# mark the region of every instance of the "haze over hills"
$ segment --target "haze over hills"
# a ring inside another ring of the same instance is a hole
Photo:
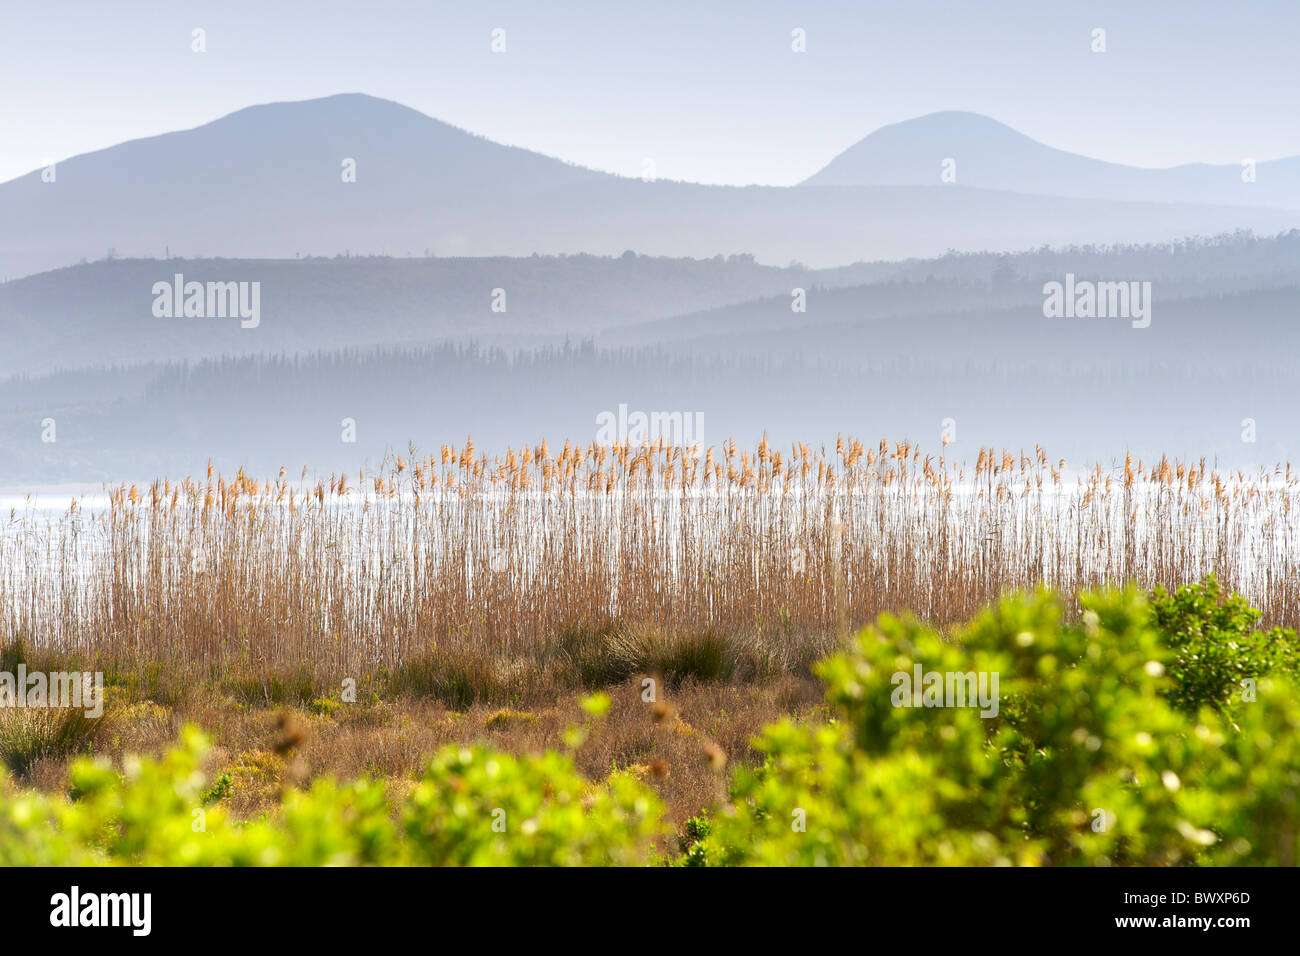
[[[0,284],[0,329],[7,347],[0,349],[0,377],[115,364],[191,360],[241,354],[293,354],[351,347],[427,344],[450,339],[522,348],[735,303],[804,286],[834,287],[872,281],[899,268],[890,263],[864,264],[830,270],[762,266],[749,255],[704,260],[651,258],[628,252],[617,257],[413,258],[366,257],[289,260],[237,259],[117,259],[74,266]],[[154,283],[174,284],[176,274],[196,283],[236,281],[260,283],[258,324],[246,329],[239,318],[161,318],[153,314]]]
[[[413,441],[427,448],[471,434],[485,450],[548,436],[593,441],[596,416],[623,406],[705,415],[706,438],[829,440],[839,431],[934,442],[945,418],[959,422],[962,453],[977,443],[1033,448],[1075,460],[1119,454],[1221,456],[1223,462],[1249,464],[1283,459],[1300,436],[1293,413],[1294,357],[1300,347],[1300,235],[1299,231],[1271,238],[1241,235],[1159,246],[1035,250],[1017,255],[953,254],[935,260],[869,264],[831,271],[764,267],[745,257],[700,261],[629,256],[463,260],[346,259],[301,261],[117,260],[43,274],[0,287],[13,353],[0,353],[20,375],[0,376],[0,484],[24,481],[145,480],[160,472],[199,473],[212,456],[220,467],[349,469]],[[204,278],[233,271],[264,283],[262,322],[248,331],[233,320],[155,318],[150,312],[149,279],[175,269]],[[1125,318],[1046,318],[1042,285],[1066,275],[1150,282],[1150,326],[1136,329]],[[500,282],[511,290],[507,313],[490,311],[490,287]],[[338,440],[344,418],[359,424],[356,446]],[[1258,422],[1258,442],[1242,442],[1243,420]],[[57,421],[58,443],[42,441],[45,420]],[[793,308],[796,288],[807,294],[803,312]]]
[[[1294,161],[1261,164],[1251,186],[1230,166],[1141,171],[1059,152],[973,114],[939,114],[878,131],[801,186],[737,188],[619,178],[474,136],[392,102],[348,95],[250,108],[199,128],[133,142],[57,164],[53,183],[37,173],[0,185],[0,268],[0,414],[0,482],[147,479],[160,471],[197,474],[213,456],[221,468],[352,467],[413,441],[426,447],[472,434],[484,449],[550,436],[592,441],[596,416],[624,406],[706,416],[708,438],[831,439],[839,431],[933,440],[943,419],[959,419],[963,444],[1043,445],[1066,457],[1105,457],[1119,449],[1272,461],[1294,444],[1292,358],[1300,348],[1300,212],[1284,187]],[[1134,328],[1128,319],[1047,319],[1043,284],[1066,279],[1149,284],[1150,327]],[[155,285],[188,282],[258,285],[258,322],[155,314]],[[939,183],[940,160],[956,153],[957,183]],[[359,423],[356,446],[339,441],[343,419]],[[1241,440],[1244,419],[1260,422],[1259,443]],[[356,161],[356,183],[343,179],[346,161]],[[1277,208],[1246,205],[1246,190]],[[57,422],[58,442],[45,440],[47,422]]]
[[[1243,165],[1188,164],[1166,169],[1145,169],[1097,160],[1049,147],[991,118],[968,112],[940,112],[880,128],[849,148],[804,182],[805,186],[856,186],[931,185],[939,182],[945,161],[951,160],[955,184],[1031,194],[1131,201],[1220,204],[1300,209],[1300,156],[1254,163],[1254,181],[1243,181]]]
[[[300,354],[346,348],[425,345],[451,340],[514,350],[592,338],[602,346],[752,354],[761,358],[804,355],[860,365],[870,357],[959,358],[963,361],[1028,361],[1040,348],[1049,362],[1067,341],[1070,356],[1108,361],[1190,353],[1192,360],[1203,344],[1174,318],[1193,301],[1207,304],[1205,335],[1214,335],[1219,321],[1240,331],[1257,325],[1258,316],[1243,305],[1246,294],[1289,296],[1300,286],[1300,230],[1272,238],[1241,235],[1159,246],[1049,249],[1011,255],[951,254],[937,259],[866,263],[833,269],[763,266],[747,255],[703,260],[656,258],[641,255],[485,258],[121,259],[78,265],[0,284],[0,324],[7,347],[0,350],[0,376],[149,362],[192,361],[238,355]],[[1103,324],[1052,325],[1042,318],[1043,285],[1071,273],[1083,278],[1151,280],[1160,320],[1137,337]],[[175,275],[201,283],[239,280],[261,284],[257,328],[245,328],[238,318],[157,317],[153,312],[155,282],[173,285]],[[1265,311],[1282,322],[1272,330],[1273,352],[1299,328],[1280,304]],[[1239,345],[1249,355],[1256,337],[1237,334],[1214,352],[1222,360]],[[794,290],[803,290],[803,312],[794,309]]]
[[[628,409],[702,418],[703,428],[691,436],[713,446],[731,437],[750,445],[766,432],[779,446],[795,440],[834,447],[836,433],[915,441],[936,454],[947,422],[955,423],[957,444],[945,453],[972,462],[981,446],[1031,451],[1037,444],[1076,467],[1120,465],[1127,450],[1150,461],[1164,454],[1250,468],[1288,459],[1297,443],[1291,370],[1277,363],[1252,369],[1155,363],[1126,368],[1028,367],[1013,363],[934,366],[913,360],[890,360],[849,368],[796,357],[769,360],[719,355],[666,356],[654,350],[606,351],[585,346],[518,354],[441,348],[330,353],[287,360],[259,356],[0,381],[0,485],[29,482],[145,482],[161,475],[202,475],[210,458],[227,474],[240,467],[259,477],[274,476],[283,464],[295,476],[304,465],[317,474],[349,472],[413,444],[427,452],[472,435],[478,448],[494,453],[546,438],[586,445],[598,438],[600,416]],[[1246,418],[1259,425],[1256,443],[1244,442]],[[57,423],[58,443],[41,441],[49,423]],[[355,444],[341,438],[349,423],[355,423]]]
[[[596,343],[610,348],[649,347],[690,354],[798,357],[844,365],[911,359],[933,366],[962,365],[1131,367],[1156,361],[1203,369],[1230,363],[1288,365],[1300,342],[1300,230],[1273,237],[1233,236],[1160,246],[1048,249],[1013,255],[968,254],[897,264],[894,272],[867,283],[815,287],[808,292],[802,313],[793,313],[788,292],[668,318],[621,324],[597,333]],[[1044,286],[1069,274],[1080,282],[1139,279],[1151,284],[1151,325],[1138,331],[1120,318],[1047,319],[1044,315]]]
[[[651,255],[696,257],[748,253],[769,264],[841,265],[862,260],[938,255],[948,249],[1001,251],[1088,242],[1155,242],[1246,228],[1268,234],[1300,225],[1293,192],[1275,200],[1272,183],[1291,174],[1297,163],[1261,164],[1259,186],[1206,191],[1179,170],[1150,174],[1049,150],[983,117],[958,121],[929,118],[879,131],[808,181],[833,188],[724,187],[616,177],[478,137],[395,103],[356,93],[312,100],[254,106],[194,129],[138,140],[59,162],[49,183],[39,170],[0,185],[0,219],[11,225],[0,237],[0,277],[11,278],[104,257],[111,248],[118,257],[190,257],[287,258],[344,253],[455,256],[516,256],[582,252],[614,256],[629,248]],[[936,150],[948,157],[953,136],[973,159],[959,162],[957,185],[939,183]],[[355,160],[356,182],[344,182],[344,163]],[[1005,170],[990,160],[1012,146]]]

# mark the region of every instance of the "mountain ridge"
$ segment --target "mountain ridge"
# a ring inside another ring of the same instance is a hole
[[[1138,167],[1087,156],[1050,146],[992,117],[967,111],[940,111],[880,127],[841,152],[826,165],[798,185],[809,186],[953,184],[1047,195],[1132,201],[1146,200],[1187,202],[1194,197],[1211,204],[1256,205],[1300,208],[1300,155],[1254,163],[1254,182],[1243,182],[1244,165],[1191,162],[1160,168]]]
[[[619,177],[474,134],[389,100],[352,92],[322,98],[254,105],[193,128],[133,140],[54,164],[54,182],[44,182],[39,170],[0,185],[0,219],[18,226],[0,234],[0,278],[14,278],[105,256],[271,258],[348,253],[478,256],[591,253],[614,256],[629,248],[651,255],[702,257],[750,252],[771,265],[795,260],[823,268],[865,260],[936,256],[948,249],[1005,251],[1046,244],[1161,241],[1190,234],[1210,235],[1243,227],[1267,234],[1300,225],[1300,210],[1221,203],[1151,202],[1152,190],[1144,189],[1140,200],[1029,193],[1003,181],[970,182],[970,164],[958,158],[957,187],[923,179],[914,183],[850,184],[831,190],[809,186],[719,186]],[[907,157],[932,146],[907,144],[894,166],[906,172],[918,165]],[[997,122],[978,117],[982,125],[1033,142]]]

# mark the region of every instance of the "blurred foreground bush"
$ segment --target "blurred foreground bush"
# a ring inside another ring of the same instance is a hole
[[[1294,644],[1294,634],[1276,634],[1262,642],[1249,635],[1254,618],[1233,604],[1220,622],[1213,589],[1190,589],[1173,600],[1158,594],[1154,606],[1137,593],[1083,595],[1081,621],[1066,625],[1061,599],[1045,594],[1008,598],[947,641],[916,621],[884,617],[818,670],[843,718],[826,727],[785,723],[769,728],[761,740],[765,766],[736,774],[732,807],[718,816],[694,855],[719,864],[978,864],[1069,865],[1294,864],[1300,837],[1300,701],[1286,668],[1287,652],[1267,647]],[[998,715],[983,719],[977,707],[894,707],[895,674],[913,674],[917,665],[928,672],[999,675]],[[1160,622],[1179,624],[1176,632],[1161,631]],[[1215,627],[1193,626],[1203,618]]]

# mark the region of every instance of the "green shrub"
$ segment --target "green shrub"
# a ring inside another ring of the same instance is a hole
[[[502,729],[523,724],[534,724],[538,722],[538,716],[533,713],[513,709],[507,707],[494,712],[485,719],[485,726],[489,729]]]
[[[701,852],[711,864],[1093,864],[1280,863],[1294,858],[1300,824],[1300,750],[1294,742],[1300,707],[1286,678],[1261,679],[1258,701],[1244,709],[1240,734],[1210,707],[1193,717],[1171,706],[1167,650],[1142,596],[1131,593],[1083,596],[1083,620],[1065,625],[1062,601],[1044,593],[1007,599],[956,635],[954,643],[916,622],[886,616],[819,668],[841,719],[825,725],[776,724],[757,743],[767,759],[761,770],[736,772],[732,804],[716,818]],[[1000,712],[986,720],[972,707],[895,706],[895,673],[911,674],[919,663],[925,672],[999,674]]]
[[[21,637],[15,639],[0,649],[0,672],[14,673],[20,664],[27,664],[28,660],[24,641]]]
[[[732,674],[733,663],[726,639],[712,630],[682,632],[667,630],[652,625],[632,625],[620,630],[613,640],[614,653],[624,662],[628,673],[652,673],[660,675],[671,688],[689,679],[701,682],[725,680]]]
[[[712,831],[712,825],[707,810],[687,820],[683,827],[679,843],[680,857],[677,864],[689,867],[700,867],[708,865],[708,861],[704,841]]]
[[[594,626],[585,621],[576,621],[566,626],[557,637],[555,644],[559,666],[570,674],[579,686],[591,689],[612,685],[627,680],[636,672],[636,663],[618,649],[619,627],[610,621]]]
[[[246,703],[267,704],[293,704],[306,706],[317,697],[314,674],[306,665],[301,665],[282,674],[273,674],[263,677],[235,681],[230,684],[231,693],[236,699]]]
[[[486,865],[576,865],[635,864],[648,860],[653,840],[662,835],[661,804],[653,793],[628,773],[613,773],[603,785],[591,787],[577,774],[569,756],[552,753],[532,758],[520,758],[483,749],[450,747],[440,751],[404,807],[403,820],[415,864]]]
[[[615,774],[599,785],[579,777],[569,756],[551,753],[536,757],[515,757],[483,748],[446,747],[436,755],[395,819],[384,784],[364,778],[347,784],[318,779],[308,791],[287,790],[277,813],[243,824],[229,817],[219,799],[231,790],[227,775],[205,790],[200,768],[208,743],[196,729],[186,728],[180,745],[160,760],[129,760],[121,775],[105,760],[81,759],[72,766],[69,798],[18,791],[0,770],[0,865],[405,865],[637,864],[651,860],[654,842],[664,835],[659,798],[629,774]],[[588,712],[601,710],[597,700]]]
[[[320,697],[312,701],[309,709],[313,715],[329,718],[332,718],[335,714],[343,705],[341,701],[326,697]]]
[[[561,662],[582,687],[595,688],[620,683],[639,673],[659,674],[671,688],[689,679],[701,682],[725,680],[735,672],[735,662],[727,639],[713,630],[691,631],[673,631],[642,623],[616,625],[611,623],[593,628],[580,623],[568,626],[557,640]]]
[[[440,648],[432,652],[408,661],[395,668],[388,677],[386,689],[395,694],[405,694],[432,698],[455,710],[465,710],[477,702],[494,702],[506,696],[504,687],[494,668],[490,655],[459,648]]]
[[[1238,710],[1237,704],[1249,698],[1251,684],[1267,673],[1282,673],[1300,679],[1300,641],[1293,630],[1278,628],[1263,632],[1255,628],[1261,614],[1237,594],[1224,597],[1215,578],[1209,577],[1203,585],[1187,585],[1170,594],[1158,587],[1150,599],[1153,623],[1174,653],[1169,665],[1172,685],[1168,694],[1174,706],[1192,715],[1207,704],[1230,714]]]
[[[228,772],[223,772],[209,789],[203,792],[201,796],[201,802],[204,806],[221,801],[233,794],[234,789],[232,775]]]
[[[97,740],[102,739],[107,727],[108,716],[88,717],[83,709],[46,707],[18,708],[0,706],[0,763],[22,775],[37,761],[44,758],[64,758],[89,751]]]

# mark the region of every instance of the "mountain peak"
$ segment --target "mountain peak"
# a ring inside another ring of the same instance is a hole
[[[1011,127],[987,115],[970,111],[954,110],[946,110],[933,112],[884,126],[871,135],[901,127],[921,128],[928,127],[941,129],[958,130],[998,129],[1012,132],[1019,136],[1024,136]]]
[[[982,114],[963,111],[940,111],[881,127],[843,152],[803,184],[822,186],[875,185],[935,185],[948,181],[999,188],[1017,188],[1009,183],[988,183],[989,174],[1009,165],[1039,165],[1052,155],[1071,156],[1038,142],[1007,125]],[[971,165],[969,172],[980,172],[980,182],[962,178],[963,165]],[[950,159],[953,178],[941,179],[941,172]]]
[[[236,117],[282,115],[328,117],[368,116],[374,118],[400,118],[417,119],[445,126],[450,126],[415,109],[394,101],[360,92],[348,92],[299,100],[283,100],[251,105],[237,110],[213,122],[219,123]]]

